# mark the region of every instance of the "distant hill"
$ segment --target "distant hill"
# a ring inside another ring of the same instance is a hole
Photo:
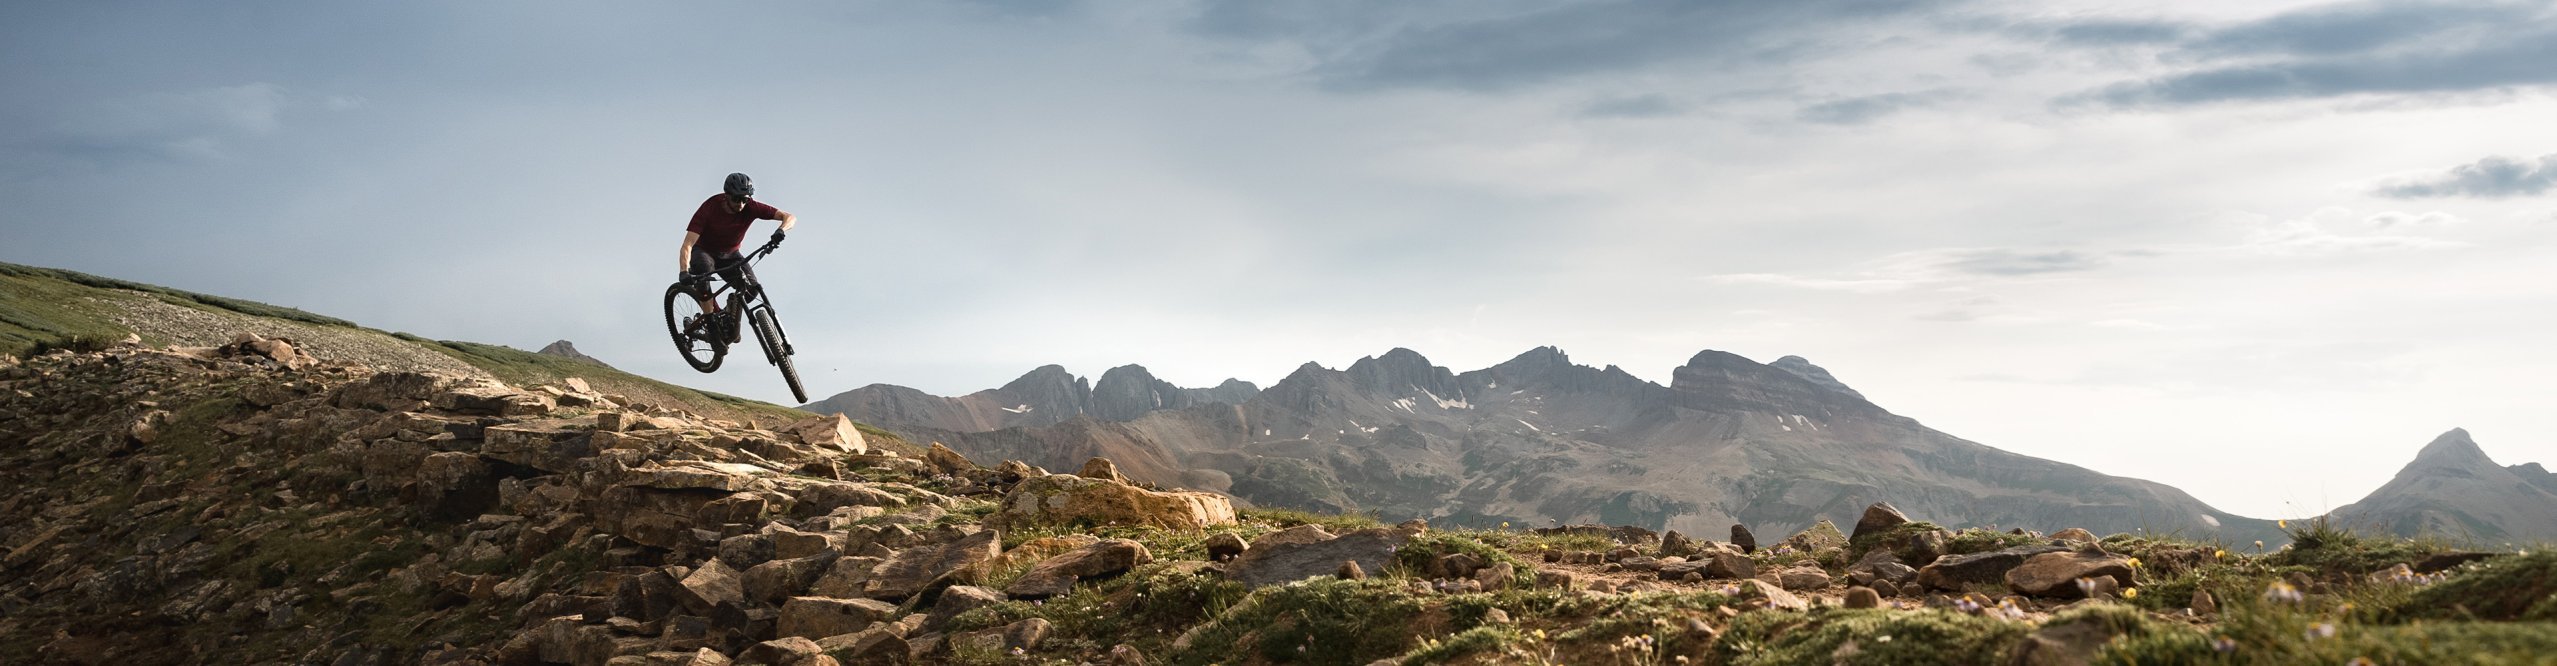
[[[899,386],[876,383],[802,406],[810,412],[842,414],[857,421],[941,431],[976,432],[1014,427],[1051,425],[1086,416],[1106,421],[1129,421],[1152,411],[1215,404],[1242,404],[1261,392],[1253,383],[1230,379],[1213,388],[1182,388],[1158,379],[1140,365],[1127,365],[1107,370],[1096,383],[1076,375],[1059,365],[1044,365],[1003,386],[962,396],[946,398]]]
[[[2502,467],[2488,457],[2465,429],[2452,429],[2428,444],[2389,482],[2361,500],[2332,511],[2328,516],[2346,526],[2409,536],[2436,536],[2485,544],[2557,542],[2557,477],[2536,462]]]
[[[1141,481],[1225,491],[1257,504],[1477,525],[1601,522],[1719,535],[1736,522],[1770,534],[1799,530],[1823,518],[1850,525],[1868,503],[1890,501],[1914,517],[1950,525],[2054,529],[2075,525],[2105,533],[2152,529],[2239,541],[2284,539],[2269,522],[2218,511],[2172,487],[1998,450],[1941,433],[1876,406],[1822,368],[1796,356],[1765,365],[1719,351],[1700,352],[1663,387],[1616,368],[1576,365],[1559,349],[1545,346],[1489,368],[1456,374],[1407,349],[1396,349],[1337,370],[1310,363],[1246,401],[1149,410],[1130,418],[1085,410],[1045,424],[988,416],[971,406],[1004,402],[1040,409],[1030,385],[1072,396],[1072,378],[1051,366],[995,391],[946,400],[899,387],[866,387],[869,404],[809,404],[811,411],[839,411],[918,441],[939,440],[985,463],[1013,457],[1054,469],[1071,469],[1093,454],[1108,456]]]
[[[586,362],[605,367],[613,367],[597,358],[584,354],[577,349],[572,342],[564,339],[553,342],[535,353],[556,356]]]

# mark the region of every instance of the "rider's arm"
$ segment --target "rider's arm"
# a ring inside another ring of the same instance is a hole
[[[679,270],[689,271],[689,263],[692,256],[694,247],[700,237],[700,233],[688,231],[685,235],[680,247],[679,256]]]
[[[780,230],[786,231],[792,228],[795,224],[796,216],[786,211],[777,211],[776,219],[780,222]]]

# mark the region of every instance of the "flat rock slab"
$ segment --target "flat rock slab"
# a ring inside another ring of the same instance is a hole
[[[1169,529],[1193,530],[1236,523],[1236,514],[1230,500],[1220,495],[1193,491],[1153,492],[1125,484],[1070,475],[1048,475],[1022,480],[1002,499],[997,517],[1006,525],[1078,524],[1109,525],[1146,525]]]
[[[2070,551],[2069,547],[2049,544],[2034,544],[1981,553],[1944,556],[1919,569],[1915,583],[1930,588],[1948,591],[1960,591],[1973,584],[2002,584],[2007,573],[2035,555]]]
[[[2081,578],[2111,577],[2118,587],[2132,583],[2133,571],[2127,558],[2093,549],[2084,549],[2076,551],[2045,553],[2031,556],[2003,576],[2010,590],[2029,596],[2063,598],[2083,598],[2088,590],[2076,583]]]
[[[973,582],[984,565],[999,555],[1001,544],[998,532],[985,530],[940,544],[918,546],[901,551],[875,569],[864,587],[863,596],[874,599],[900,601],[953,582]]]
[[[1091,544],[1042,561],[1003,590],[1007,595],[1016,599],[1039,599],[1062,595],[1071,591],[1078,581],[1120,574],[1134,567],[1154,561],[1146,547],[1135,541],[1123,539],[1110,539]]]
[[[1397,529],[1378,528],[1351,532],[1328,540],[1310,541],[1287,540],[1275,543],[1256,543],[1226,567],[1227,577],[1255,588],[1297,581],[1307,578],[1332,576],[1341,570],[1343,561],[1356,562],[1364,571],[1384,571],[1397,549],[1409,540],[1410,533]]]

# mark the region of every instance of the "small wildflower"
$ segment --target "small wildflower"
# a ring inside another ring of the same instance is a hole
[[[2138,590],[2135,588],[2127,588],[2122,590],[2122,595],[2124,599],[2135,599],[2138,595]]]
[[[2286,582],[2276,582],[2269,585],[2263,597],[2266,601],[2298,604],[2304,600],[2304,595],[2295,587]]]
[[[1500,529],[1506,530],[1510,528],[1511,524],[1507,521],[1503,521],[1500,525]]]
[[[1885,634],[1877,637],[1877,642],[1884,643],[1892,642],[1892,636]]]
[[[1545,630],[1541,629],[1537,629],[1532,632],[1533,637],[1540,641],[1547,639],[1547,634]]]
[[[2214,555],[2214,559],[2225,559],[2227,556],[2227,552],[2223,549],[2215,549]]]
[[[2264,547],[2264,542],[2261,540],[2257,540],[2253,542],[2256,550],[2261,551]]]
[[[2311,624],[2305,632],[2307,638],[2312,639],[2332,638],[2337,632],[2336,626],[2332,623],[2321,622]]]
[[[2098,584],[2090,577],[2083,577],[2076,580],[2075,584],[2080,591],[2082,596],[2089,597],[2094,596]]]
[[[2232,653],[2238,648],[2236,640],[2223,636],[2213,639],[2212,644],[2214,651],[2222,653]]]
[[[1026,656],[1026,650],[1021,647],[1014,647],[1010,650],[1010,654],[1016,657]]]
[[[2136,557],[2128,558],[2127,563],[2129,567],[2136,569],[2142,566],[2142,563],[2140,559]]]
[[[2277,526],[2283,528],[2287,528],[2287,520],[2277,520]]]

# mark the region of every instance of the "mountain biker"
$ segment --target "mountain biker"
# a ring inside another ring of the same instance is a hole
[[[742,173],[731,173],[726,177],[722,193],[713,195],[702,203],[690,220],[679,251],[679,282],[688,285],[704,313],[685,324],[689,331],[717,314],[718,306],[703,283],[714,269],[730,286],[741,288],[752,283],[751,271],[739,250],[744,237],[755,220],[777,220],[781,223],[770,239],[777,244],[795,224],[796,215],[752,199],[755,189],[751,178]],[[732,343],[739,333],[731,330]]]

